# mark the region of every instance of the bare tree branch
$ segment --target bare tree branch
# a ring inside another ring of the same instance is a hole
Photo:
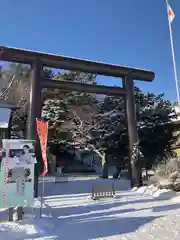
[[[8,92],[12,85],[14,80],[15,80],[16,76],[17,75],[14,75],[11,80],[7,88],[0,94],[0,98],[5,98],[7,96]]]
[[[77,111],[73,110],[73,114],[75,118],[79,120],[80,124],[79,126],[75,125],[77,126],[77,130],[78,130],[81,136],[81,138],[80,142],[82,143],[84,139],[88,140],[87,139],[91,140],[93,138],[89,135],[89,131],[95,127],[96,126],[98,125],[96,124],[95,124],[91,126],[89,126],[91,127],[87,129],[84,127],[83,129],[83,124],[84,122],[82,121],[77,113]],[[89,144],[89,145],[98,156],[102,159],[103,159],[103,156],[97,149],[93,144]]]

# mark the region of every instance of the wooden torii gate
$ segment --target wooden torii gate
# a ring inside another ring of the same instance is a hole
[[[58,88],[63,90],[72,91],[92,93],[116,96],[124,96],[126,101],[125,101],[128,125],[129,143],[129,159],[132,171],[132,186],[136,186],[139,185],[138,175],[138,171],[131,157],[131,155],[134,143],[136,143],[138,138],[137,133],[137,129],[135,105],[135,101],[133,93],[134,84],[133,80],[138,80],[150,82],[154,80],[155,75],[154,72],[140,69],[130,68],[122,66],[80,59],[39,52],[1,46],[0,49],[0,60],[31,65],[31,73],[30,96],[30,102],[27,127],[27,139],[36,139],[36,118],[40,118],[41,114],[41,95],[43,88]],[[42,75],[43,67],[47,67],[75,71],[80,71],[82,72],[121,78],[123,82],[123,87],[113,87],[98,85],[94,85],[65,81],[54,81],[50,79],[43,79]]]

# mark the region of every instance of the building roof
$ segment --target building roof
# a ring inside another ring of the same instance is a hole
[[[16,105],[4,100],[0,100],[0,108],[8,108],[12,110],[13,110],[20,108]]]

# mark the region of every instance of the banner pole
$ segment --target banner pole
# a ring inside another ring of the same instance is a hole
[[[40,219],[42,217],[43,211],[43,204],[44,190],[44,175],[42,178],[42,182],[41,195],[41,201],[40,214]]]

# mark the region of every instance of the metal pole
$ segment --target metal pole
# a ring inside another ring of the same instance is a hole
[[[41,195],[41,201],[40,214],[40,219],[42,217],[43,209],[43,204],[44,190],[44,175],[42,178],[42,182]]]
[[[174,71],[174,75],[176,87],[177,97],[178,103],[180,103],[180,97],[179,90],[178,77],[176,65],[176,61],[175,56],[174,46],[173,37],[171,24],[170,19],[168,14],[168,20],[169,29],[170,41],[172,54],[172,58]],[[167,12],[168,13],[168,9],[169,3],[168,5],[168,0],[166,0]]]

